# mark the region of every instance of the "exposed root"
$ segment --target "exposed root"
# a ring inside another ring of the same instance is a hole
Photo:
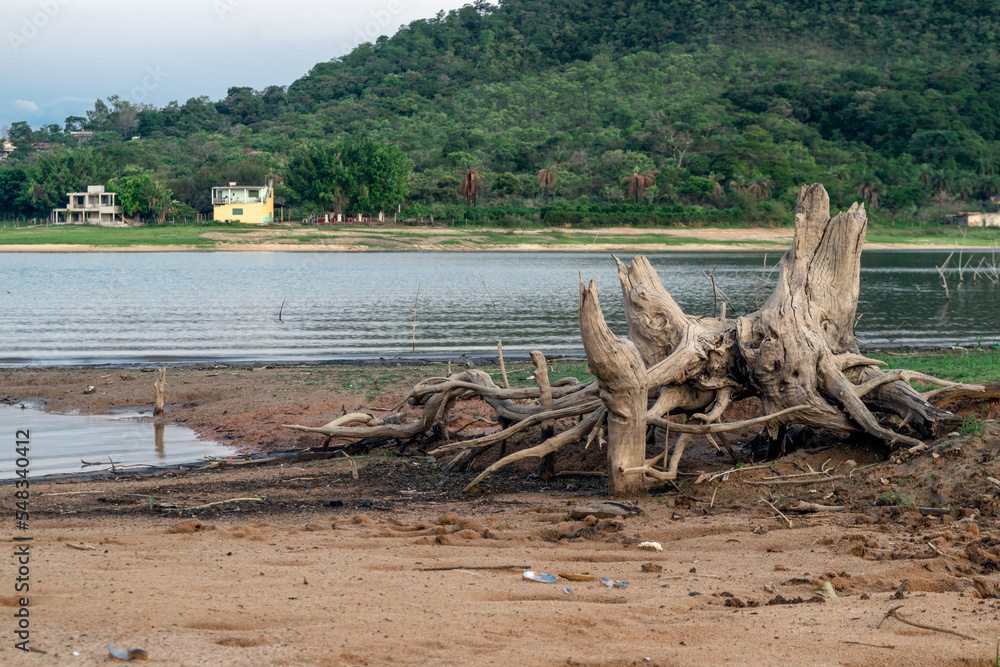
[[[774,413],[755,418],[734,422],[707,424],[682,424],[668,421],[662,418],[647,418],[647,423],[662,427],[681,433],[698,434],[719,433],[743,429],[773,421],[808,409],[808,406],[793,406]]]
[[[602,406],[596,401],[580,407],[566,408],[545,413],[536,413],[499,432],[473,439],[447,444],[428,451],[427,453],[434,456],[452,451],[494,444],[507,439],[512,435],[534,425],[548,420],[582,415],[596,410]]]
[[[542,457],[558,450],[564,446],[577,441],[586,435],[589,430],[593,429],[599,420],[598,413],[594,412],[575,426],[557,435],[534,447],[516,452],[505,457],[492,464],[465,487],[462,491],[467,492],[490,474],[500,468],[522,459],[534,457]]]

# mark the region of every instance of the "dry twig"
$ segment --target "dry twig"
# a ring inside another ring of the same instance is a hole
[[[266,499],[258,497],[249,497],[247,498],[237,498],[214,502],[191,507],[179,508],[185,511],[198,509],[202,509],[214,506],[237,502],[252,501],[262,502]]]
[[[887,618],[891,617],[905,624],[915,627],[932,631],[940,632],[957,636],[965,639],[976,640],[977,638],[951,630],[934,626],[923,624],[908,620],[900,615],[898,611],[903,605],[892,606],[883,616],[876,627],[876,629],[880,628],[882,624]]]
[[[781,518],[785,520],[790,528],[792,528],[792,522],[773,504],[769,501],[762,497],[761,496],[760,501],[765,503],[769,505]]]

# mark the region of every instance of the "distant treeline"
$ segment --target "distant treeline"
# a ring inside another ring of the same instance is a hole
[[[724,2],[710,1],[505,0],[496,5],[479,2],[411,24],[392,37],[361,45],[345,56],[319,65],[288,87],[231,88],[223,101],[196,98],[157,109],[113,96],[99,101],[86,115],[38,128],[16,122],[7,132],[16,149],[0,167],[0,216],[42,214],[65,203],[65,193],[114,179],[142,179],[143,188],[167,198],[174,216],[211,212],[210,188],[223,183],[259,184],[275,179],[279,196],[303,215],[330,207],[333,199],[284,185],[296,158],[310,147],[354,145],[367,141],[398,148],[409,172],[402,187],[378,203],[452,219],[567,224],[789,223],[799,185],[821,181],[838,208],[863,199],[875,220],[937,220],[958,209],[984,209],[1000,190],[1000,0],[959,2],[904,0]],[[358,190],[337,200],[345,208],[376,205]],[[83,145],[70,131],[94,133]]]

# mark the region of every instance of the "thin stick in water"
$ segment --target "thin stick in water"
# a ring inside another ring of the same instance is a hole
[[[491,293],[490,292],[481,273],[478,275],[480,275],[481,281],[489,297],[494,308],[496,307],[496,305]]]
[[[417,309],[417,305],[419,297],[419,293],[421,284],[422,283],[418,282],[418,288],[416,294],[414,305],[413,321],[412,338],[412,347],[411,351],[415,352],[415,329]]]
[[[282,320],[283,306],[284,306],[287,299],[287,295],[283,300],[281,304],[281,306],[279,310],[279,322],[283,321]]]

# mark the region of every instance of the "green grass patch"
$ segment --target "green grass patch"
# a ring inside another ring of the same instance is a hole
[[[79,225],[63,225],[47,227],[17,228],[0,228],[0,245],[21,245],[25,246],[47,244],[72,245],[86,245],[100,247],[162,246],[180,245],[201,248],[214,248],[218,242],[201,236],[207,232],[248,233],[260,227],[249,228],[223,224],[212,225],[198,224],[166,224],[124,228],[115,228]]]
[[[921,372],[946,380],[972,384],[1000,380],[1000,348],[968,348],[959,350],[941,350],[897,353],[882,351],[866,351],[865,356],[885,361],[888,369],[906,369]],[[926,385],[918,385],[920,389],[933,388]]]
[[[587,362],[583,360],[563,360],[555,359],[547,362],[550,383],[554,383],[566,377],[573,377],[583,383],[593,380],[594,376],[588,372]],[[505,363],[508,381],[511,388],[533,387],[538,385],[534,378],[535,369],[533,364],[529,361],[516,361]],[[496,384],[502,386],[502,375],[498,363],[479,366],[488,373]]]
[[[913,500],[909,495],[896,492],[882,494],[877,500],[873,503],[878,506],[893,506],[897,505],[914,506],[915,504]]]
[[[965,246],[988,246],[1000,244],[1000,234],[995,230],[984,228],[970,228],[944,224],[922,224],[912,223],[893,226],[871,225],[866,233],[866,243],[943,244]]]

